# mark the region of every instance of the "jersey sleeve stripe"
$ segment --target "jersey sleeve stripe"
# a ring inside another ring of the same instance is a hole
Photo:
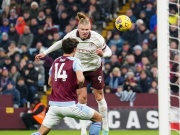
[[[105,50],[107,45],[106,46],[101,50]]]

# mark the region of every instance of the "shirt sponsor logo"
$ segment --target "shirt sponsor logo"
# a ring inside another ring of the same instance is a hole
[[[77,49],[77,52],[82,53],[96,53],[96,50],[91,50],[81,49]]]

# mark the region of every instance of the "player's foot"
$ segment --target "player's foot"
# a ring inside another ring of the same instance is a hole
[[[32,133],[31,135],[42,135],[38,132],[34,132],[36,133]]]
[[[82,135],[87,135],[87,133],[85,132],[83,133],[80,134]]]
[[[108,135],[109,133],[109,128],[107,120],[104,120],[102,123],[102,135]]]
[[[109,131],[107,131],[103,129],[102,131],[102,135],[109,135]]]

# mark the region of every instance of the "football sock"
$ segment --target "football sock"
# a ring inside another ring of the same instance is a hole
[[[102,116],[102,129],[107,130],[105,131],[109,131],[108,121],[107,114],[107,104],[105,99],[104,98],[100,101],[97,101],[98,105],[98,107],[99,111]]]
[[[82,135],[87,135],[86,126],[87,128],[87,120],[80,120],[81,134]],[[85,105],[87,104],[83,104],[81,105]],[[79,104],[81,104],[80,102]]]
[[[84,120],[80,120],[81,133],[81,135],[87,135],[86,128],[86,122],[88,121]]]
[[[89,131],[89,135],[99,135],[101,130],[101,122],[95,122],[91,123],[91,125]]]

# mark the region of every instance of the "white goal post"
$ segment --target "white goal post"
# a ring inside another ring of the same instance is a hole
[[[169,0],[157,0],[157,30],[158,48],[158,100],[159,118],[159,135],[170,135],[170,128],[169,117],[170,99],[170,93],[169,75],[170,71],[169,66],[169,25],[168,21],[169,13]]]

